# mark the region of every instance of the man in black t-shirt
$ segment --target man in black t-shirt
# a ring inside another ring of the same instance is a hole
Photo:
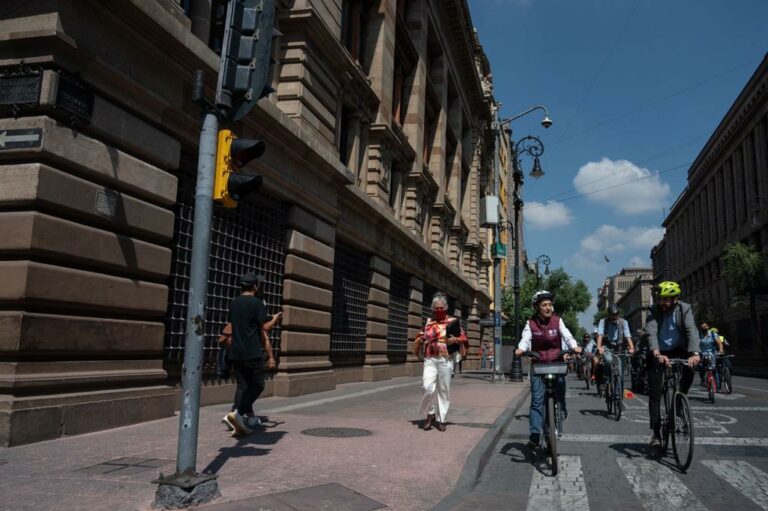
[[[269,319],[263,300],[256,296],[261,277],[253,273],[248,273],[240,279],[242,293],[231,302],[229,319],[232,324],[232,344],[229,350],[229,356],[237,382],[237,409],[227,414],[226,421],[234,428],[233,437],[251,433],[250,427],[256,426],[258,419],[254,417],[250,425],[245,416],[251,409],[252,404],[265,389],[265,369],[274,369],[275,361],[269,340],[263,326]],[[265,364],[265,353],[267,359]]]

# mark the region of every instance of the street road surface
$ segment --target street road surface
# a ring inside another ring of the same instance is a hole
[[[607,510],[612,509],[660,511],[683,509],[687,511],[712,510],[768,510],[768,380],[734,377],[734,391],[732,395],[717,394],[715,404],[708,404],[704,387],[700,387],[697,374],[689,395],[694,417],[696,442],[693,463],[685,474],[676,469],[670,448],[667,458],[660,459],[648,457],[649,427],[646,395],[636,395],[635,399],[625,400],[626,410],[619,423],[606,415],[604,400],[596,398],[594,386],[587,392],[583,383],[570,373],[567,378],[567,400],[569,415],[563,436],[558,443],[560,455],[560,473],[554,478],[548,461],[538,450],[534,455],[525,445],[528,438],[528,402],[524,403],[496,446],[493,455],[483,471],[478,485],[458,509],[553,510]]]

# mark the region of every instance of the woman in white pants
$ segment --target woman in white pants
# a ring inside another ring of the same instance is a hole
[[[459,352],[462,344],[467,342],[466,336],[460,326],[458,319],[447,314],[447,297],[439,292],[432,299],[432,318],[428,320],[423,330],[416,339],[414,345],[414,352],[418,354],[422,348],[424,352],[423,385],[424,393],[419,412],[427,415],[423,430],[430,430],[434,425],[440,431],[445,431],[445,424],[450,403],[450,387],[455,353]]]

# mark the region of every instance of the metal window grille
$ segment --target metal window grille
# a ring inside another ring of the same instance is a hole
[[[469,307],[465,305],[464,304],[461,308],[461,314],[460,323],[461,327],[465,333],[465,335],[467,334],[468,330],[468,323]]]
[[[410,296],[410,288],[408,275],[393,268],[390,277],[390,290],[388,323],[387,346],[387,353],[388,357],[391,362],[404,362],[407,357],[408,327],[408,315]]]
[[[421,310],[422,326],[426,324],[426,322],[432,315],[431,303],[434,296],[437,291],[435,287],[425,282],[424,281],[423,285],[422,312]]]
[[[367,327],[367,306],[371,275],[368,256],[337,242],[335,249],[333,296],[331,327],[330,360],[334,366],[362,365],[364,361]]]
[[[207,373],[214,371],[218,348],[218,336],[227,321],[230,301],[240,293],[239,277],[250,271],[264,274],[267,279],[261,292],[269,313],[280,311],[282,301],[288,205],[262,195],[256,195],[243,200],[236,211],[214,207],[207,296],[204,347],[204,364]],[[170,371],[174,374],[183,361],[194,215],[195,178],[193,172],[186,172],[180,176],[173,245],[173,256],[169,286],[169,304],[166,318],[165,359]],[[279,361],[280,326],[275,326],[269,334],[276,359]]]

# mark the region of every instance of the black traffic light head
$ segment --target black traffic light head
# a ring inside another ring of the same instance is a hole
[[[263,154],[265,150],[265,145],[261,140],[237,138],[231,130],[224,129],[219,132],[213,195],[215,201],[228,208],[237,208],[237,202],[260,187],[263,181],[262,176],[239,173],[240,169]]]
[[[275,0],[230,0],[228,4],[223,37],[216,97],[216,105],[222,108],[227,118],[231,120],[239,120],[248,113],[259,99],[272,91],[266,85],[271,57],[271,50],[275,13]]]

